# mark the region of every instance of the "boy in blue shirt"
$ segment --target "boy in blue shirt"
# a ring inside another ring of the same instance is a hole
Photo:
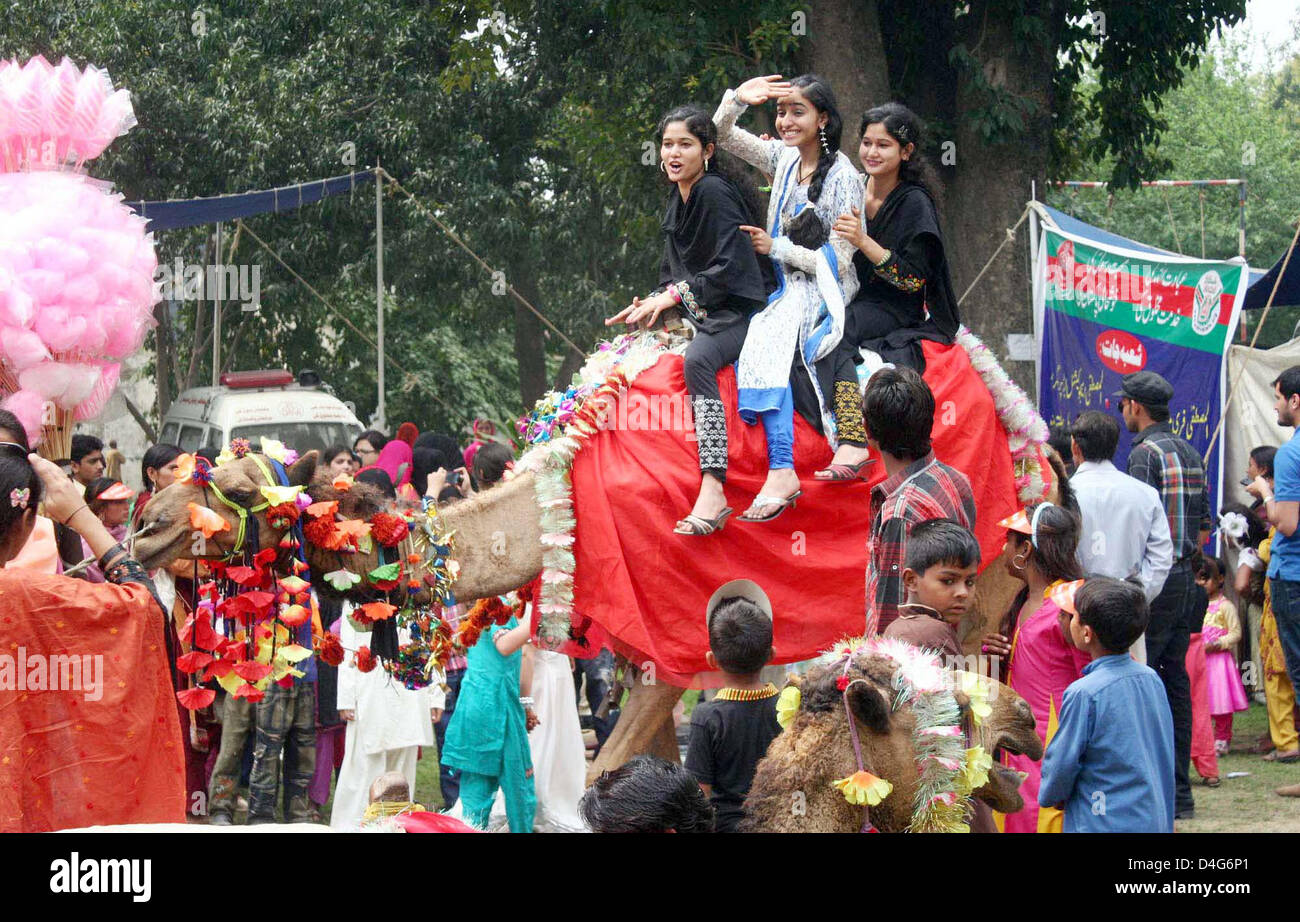
[[[1057,731],[1044,754],[1039,806],[1064,809],[1064,832],[1173,832],[1174,800],[1174,748],[1172,716],[1164,686],[1154,670],[1133,660],[1126,651],[1147,627],[1148,611],[1144,590],[1135,583],[1107,578],[1095,578],[1059,585],[1050,596],[1061,607],[1061,629],[1074,646],[1094,656],[1081,677],[1065,690]]]

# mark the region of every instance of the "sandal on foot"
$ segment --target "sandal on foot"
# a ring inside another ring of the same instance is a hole
[[[798,497],[802,496],[802,490],[800,489],[786,497],[780,497],[761,494],[755,497],[750,509],[761,508],[767,506],[777,506],[775,511],[763,516],[751,516],[747,513],[738,517],[738,521],[749,523],[761,523],[770,522],[780,515],[788,508],[793,508]]]
[[[1202,783],[1209,788],[1216,788],[1220,786],[1222,782],[1218,776],[1209,778],[1202,779]]]
[[[864,478],[862,476],[865,467],[875,462],[876,458],[868,458],[854,465],[842,464],[831,464],[827,468],[819,470],[814,473],[814,479],[823,482],[849,482]]]
[[[1300,761],[1300,750],[1295,750],[1284,753],[1276,749],[1261,758],[1265,761],[1275,762],[1288,764]]]
[[[674,533],[688,536],[706,536],[722,529],[726,520],[734,511],[731,507],[725,507],[714,519],[710,520],[693,514],[689,514],[677,523],[674,529]]]

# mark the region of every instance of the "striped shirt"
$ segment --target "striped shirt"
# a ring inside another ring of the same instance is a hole
[[[1166,421],[1150,426],[1134,437],[1128,460],[1128,475],[1154,487],[1159,494],[1169,523],[1175,565],[1190,556],[1200,548],[1199,532],[1211,529],[1210,511],[1206,473],[1202,458],[1190,443],[1174,434]]]
[[[963,473],[938,461],[932,452],[917,460],[873,488],[871,497],[872,519],[866,578],[867,637],[884,630],[898,615],[898,606],[905,601],[902,577],[908,536],[913,525],[926,520],[949,518],[973,531],[976,519],[976,509],[969,481]]]

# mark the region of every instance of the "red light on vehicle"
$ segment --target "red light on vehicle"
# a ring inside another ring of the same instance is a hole
[[[283,369],[276,370],[267,370],[236,372],[230,372],[222,374],[219,380],[221,385],[234,389],[240,389],[264,387],[282,387],[293,383],[295,379],[292,373]]]

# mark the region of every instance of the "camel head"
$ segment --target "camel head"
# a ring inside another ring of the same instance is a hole
[[[912,823],[920,776],[914,734],[918,724],[913,699],[900,696],[893,683],[900,662],[874,649],[857,651],[849,661],[819,662],[801,679],[791,680],[800,687],[800,705],[792,721],[774,742],[758,765],[745,807],[746,818],[741,828],[751,831],[855,832],[862,826],[863,808],[850,804],[832,782],[855,774],[859,765],[852,741],[852,730],[856,728],[865,770],[891,783],[892,792],[869,810],[871,823],[882,832],[902,832]],[[990,715],[984,718],[971,744],[980,743],[988,753],[1013,752],[1040,759],[1042,751],[1027,704],[1008,687],[985,678]],[[989,781],[972,794],[999,811],[1013,812],[1024,805],[1018,791],[1021,778],[1017,773],[996,765],[989,773]],[[957,693],[955,718],[966,726],[972,703],[966,694]]]
[[[211,488],[188,482],[173,484],[155,494],[144,508],[134,545],[134,556],[148,570],[169,565],[177,559],[222,559],[228,557],[236,546],[240,517],[236,511],[220,501]],[[261,547],[276,547],[285,529],[274,529],[267,522],[265,511],[250,511],[266,502],[260,488],[269,484],[256,459],[250,454],[212,468],[212,482],[226,499],[247,511],[249,537],[256,522],[257,542]],[[229,530],[215,532],[207,538],[191,524],[190,502],[208,509],[229,523]],[[291,485],[307,486],[316,471],[319,453],[311,450],[286,470]],[[270,468],[269,460],[259,455],[262,464]]]
[[[975,726],[973,742],[977,742],[994,758],[988,783],[974,791],[974,795],[998,812],[1006,814],[1019,811],[1025,805],[1019,789],[1023,777],[1020,773],[1000,764],[999,757],[1004,752],[1022,755],[1034,760],[1041,760],[1043,753],[1043,745],[1036,731],[1035,719],[1028,703],[1007,685],[985,677],[979,677],[988,689],[987,703],[993,712]],[[970,698],[962,691],[960,678],[955,696],[964,718],[968,718],[971,705]],[[957,673],[958,677],[971,674]]]

